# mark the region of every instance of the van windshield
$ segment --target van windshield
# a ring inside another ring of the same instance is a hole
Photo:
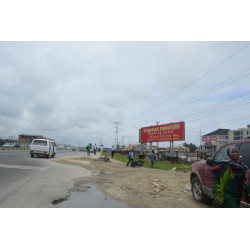
[[[47,141],[45,140],[34,140],[33,143],[33,145],[46,146],[47,146]]]

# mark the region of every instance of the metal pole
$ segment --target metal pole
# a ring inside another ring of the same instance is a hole
[[[114,122],[116,125],[116,131],[115,136],[114,147],[115,145],[116,143],[116,148],[118,148],[118,125],[121,123],[119,122]]]
[[[159,147],[159,142],[157,142],[157,152]],[[156,121],[157,127],[159,123],[159,122],[160,121]]]

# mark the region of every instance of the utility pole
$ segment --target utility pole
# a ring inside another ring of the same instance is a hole
[[[202,132],[200,128],[200,135],[199,133],[200,141],[200,145],[199,148],[201,153],[202,151],[203,158],[204,160],[204,153],[205,155],[204,150],[202,146]]]
[[[157,152],[159,147],[159,142],[157,142]],[[159,122],[160,121],[156,121],[157,127],[159,123]]]
[[[200,138],[200,147],[201,149],[202,141],[202,134],[201,136],[202,132],[200,129],[200,136],[199,134]]]
[[[116,130],[115,134],[114,147],[116,144],[116,148],[118,148],[118,125],[121,123],[119,122],[114,122],[116,125]]]

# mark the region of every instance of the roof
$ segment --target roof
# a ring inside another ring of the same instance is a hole
[[[18,136],[23,136],[36,137],[44,137],[41,135],[33,135],[25,134],[21,134]]]
[[[202,136],[205,136],[220,135],[228,135],[228,131],[231,129],[218,129],[214,131],[205,135]]]

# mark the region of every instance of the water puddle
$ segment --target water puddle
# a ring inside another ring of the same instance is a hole
[[[102,171],[94,170],[96,171],[92,171],[92,176],[99,176],[105,174],[113,174],[113,172],[111,171]]]
[[[53,204],[58,208],[130,208],[127,204],[111,199],[98,189],[96,184],[88,183],[89,184],[84,184],[77,186],[74,190],[70,192],[70,196],[65,200],[61,202],[54,202]]]

